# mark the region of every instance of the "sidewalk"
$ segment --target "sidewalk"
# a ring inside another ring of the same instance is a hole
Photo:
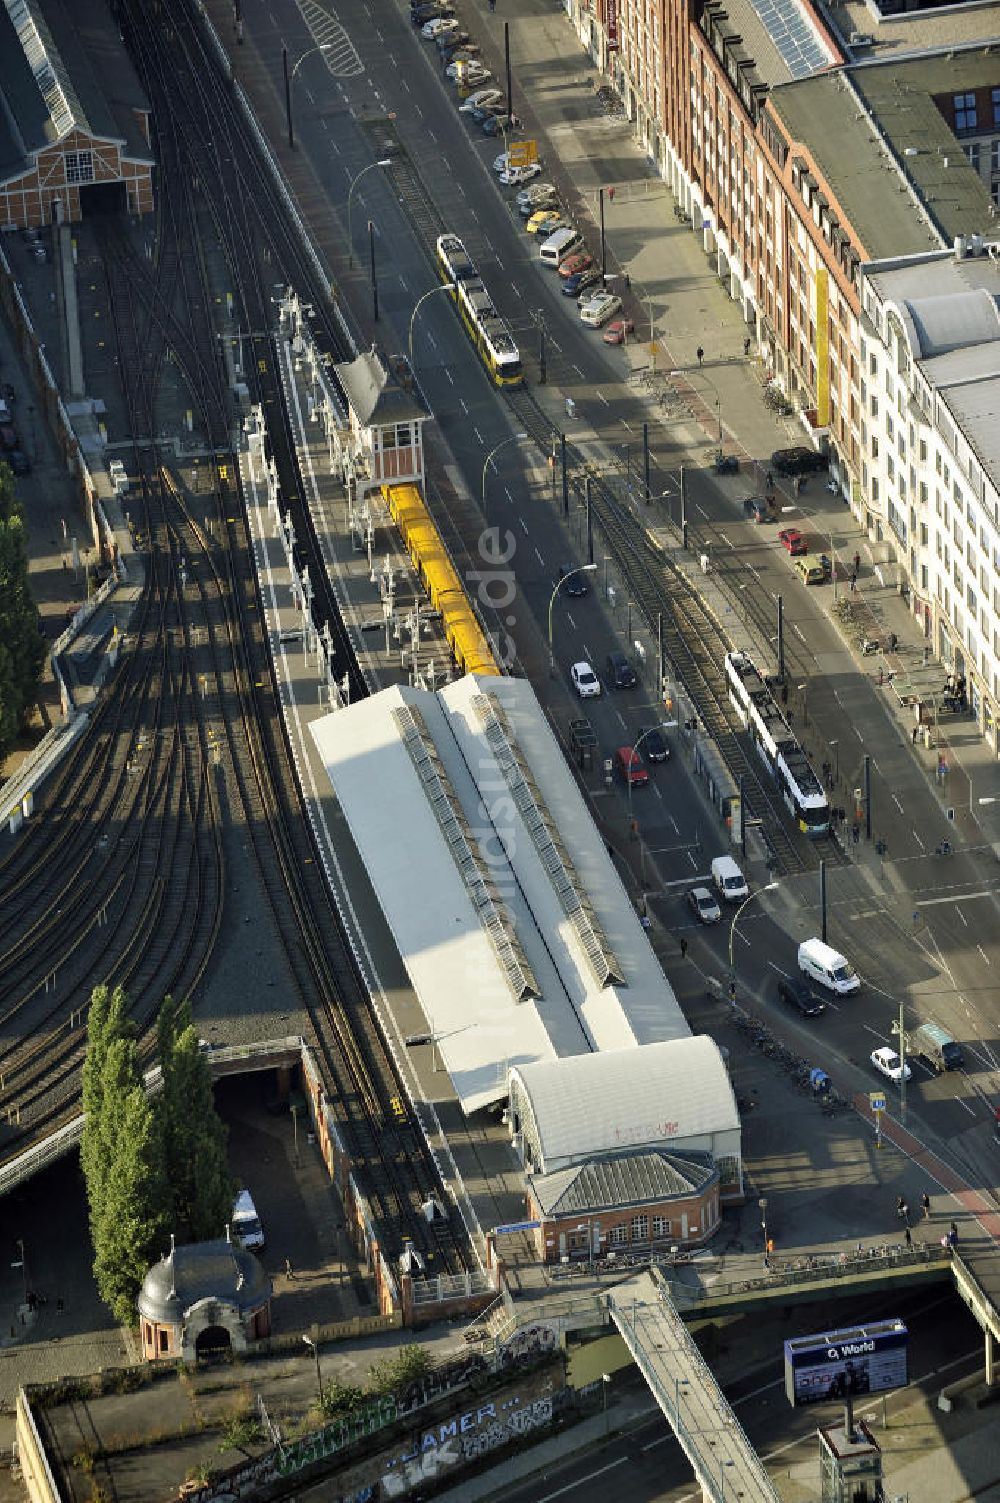
[[[603,186],[606,260],[639,338],[622,353],[622,397],[647,400],[651,447],[660,462],[653,475],[663,478],[666,504],[653,510],[668,517],[676,485],[663,463],[701,463],[719,447],[758,462],[756,475],[717,482],[739,516],[740,498],[755,486],[773,448],[805,441],[804,429],[795,417],[780,418],[765,406],[755,353],[743,354],[750,331],[739,306],[727,296],[693,228],[675,217],[673,199],[627,122],[603,116],[593,90],[600,78],[566,14],[535,0],[514,0],[500,15],[475,12],[461,0],[470,32],[483,41],[488,65],[502,68],[504,22],[509,22],[516,111],[525,121],[525,135],[537,137],[544,165],[595,252],[600,244],[598,190]],[[938,838],[1000,848],[1000,765],[970,714],[941,716],[930,747],[913,745],[914,710],[905,698],[939,694],[947,672],[939,662],[924,663],[924,636],[897,587],[894,569],[884,564],[888,547],[866,538],[843,498],[812,479],[800,500],[792,491],[778,502],[801,512],[803,530],[831,543],[839,563],[839,589],[847,590],[854,553],[862,560],[854,600],[874,610],[884,644],[896,639],[895,651],[864,657],[831,613],[853,667],[877,680],[880,666],[885,680],[880,690],[887,719],[943,812]],[[549,378],[557,384],[533,389],[557,426],[566,428],[564,396],[573,396],[581,413],[593,408],[593,391],[557,368]],[[599,442],[583,416],[568,431],[578,446]],[[531,58],[531,93],[526,98],[518,87],[518,60]],[[602,456],[609,467],[621,461],[605,443]],[[654,354],[648,342],[650,330],[657,336]],[[943,818],[948,808],[955,810],[953,824]],[[939,755],[948,771],[938,777]]]

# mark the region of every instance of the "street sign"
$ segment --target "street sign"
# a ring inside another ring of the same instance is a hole
[[[872,1111],[877,1112],[886,1110],[887,1104],[887,1098],[883,1092],[872,1092],[869,1096],[869,1103]]]
[[[537,161],[538,157],[537,141],[529,140],[511,142],[508,150],[510,167],[525,167]]]

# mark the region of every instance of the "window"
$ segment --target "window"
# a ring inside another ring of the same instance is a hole
[[[995,87],[991,89],[991,98],[993,121],[994,126],[1000,125],[1000,88]]]
[[[158,1333],[159,1343],[159,1351],[163,1353],[167,1352],[169,1348],[169,1333],[167,1329],[161,1328]]]
[[[92,182],[94,177],[92,152],[88,150],[77,152],[66,152],[64,157],[66,178],[67,184],[78,184]]]
[[[668,1218],[654,1215],[652,1219],[653,1233],[654,1239],[664,1239],[671,1237],[671,1224]]]
[[[646,1214],[640,1214],[632,1218],[631,1227],[632,1242],[648,1241],[649,1235],[649,1222]]]
[[[953,102],[955,117],[955,128],[958,132],[977,129],[976,99],[974,93],[961,93],[953,96]]]
[[[971,143],[964,147],[965,153],[970,164],[974,171],[980,172],[980,147],[979,143]]]
[[[609,1236],[609,1244],[612,1246],[624,1246],[627,1242],[627,1227],[623,1224],[612,1226]]]

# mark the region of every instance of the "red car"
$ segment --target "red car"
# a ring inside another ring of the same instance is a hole
[[[777,536],[779,541],[792,557],[808,554],[808,542],[797,528],[788,528],[778,532]]]
[[[617,749],[615,759],[618,772],[627,783],[634,787],[647,785],[649,781],[649,773],[635,749],[630,746],[623,746]]]
[[[593,258],[587,251],[581,251],[569,257],[558,267],[559,277],[566,278],[574,274],[588,269],[593,266]]]
[[[603,341],[611,345],[621,345],[625,343],[627,337],[634,333],[634,322],[629,319],[620,319],[610,323],[603,335]]]

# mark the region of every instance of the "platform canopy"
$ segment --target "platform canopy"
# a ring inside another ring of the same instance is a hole
[[[469,676],[435,692],[396,686],[312,723],[310,730],[445,1067],[466,1113],[505,1099],[510,1066],[689,1036],[689,1029],[530,685],[523,680]]]

